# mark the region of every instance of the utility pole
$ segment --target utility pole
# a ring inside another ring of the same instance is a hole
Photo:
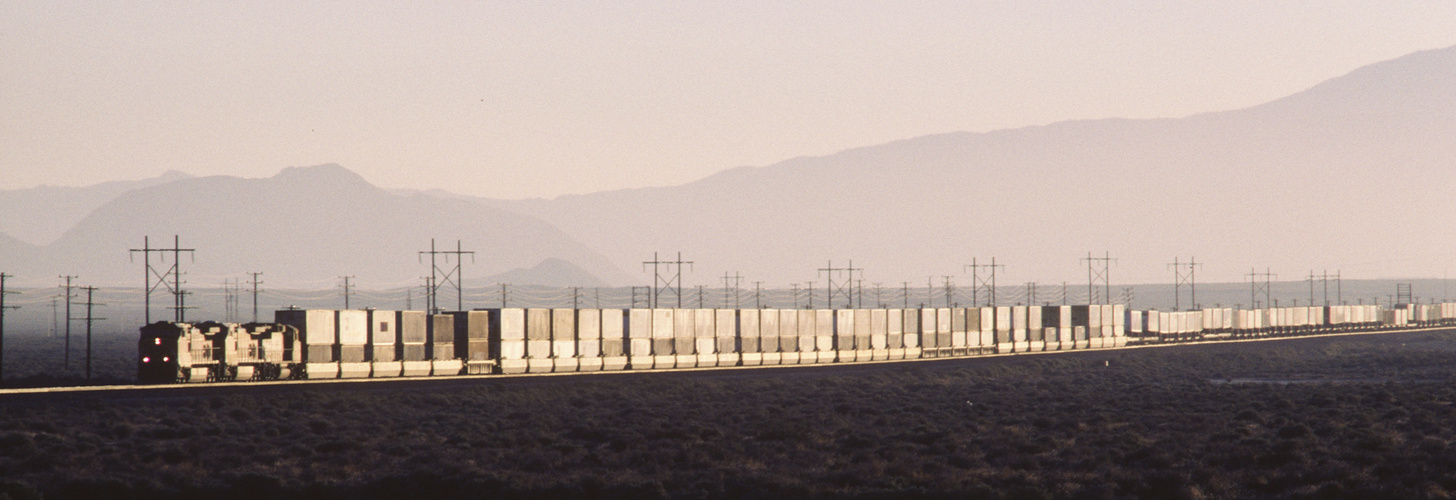
[[[1037,301],[1036,291],[1038,283],[1034,282],[1026,282],[1025,285],[1027,288],[1027,306],[1035,306]]]
[[[826,303],[831,310],[834,306],[834,298],[837,292],[846,298],[845,308],[854,309],[853,297],[854,277],[856,272],[862,273],[862,269],[853,267],[852,259],[846,268],[839,268],[833,267],[832,260],[827,263],[826,268],[822,268],[817,271],[826,275],[827,283],[826,287],[827,291]],[[837,281],[836,278],[847,273],[846,279]]]
[[[434,276],[423,276],[420,278],[424,281],[423,288],[425,302],[425,313],[430,314],[435,311],[434,280]]]
[[[813,309],[813,300],[814,296],[813,291],[814,287],[813,286],[815,282],[810,280],[807,284],[807,292],[808,300],[807,309]]]
[[[86,292],[87,299],[86,304],[86,360],[85,377],[88,382],[91,378],[92,356],[92,338],[93,322],[103,320],[107,318],[97,318],[93,316],[93,306],[103,306],[104,304],[94,302],[93,294],[98,288],[89,286],[80,288]]]
[[[761,295],[762,289],[761,290],[762,281],[754,281],[755,289],[755,309],[762,309]]]
[[[799,309],[799,304],[798,297],[799,299],[798,283],[796,282],[791,284],[792,290],[794,309]]]
[[[646,287],[632,286],[631,290],[632,294],[631,301],[631,308],[638,308],[638,300],[639,288],[643,296],[646,300],[645,301],[650,308],[650,287]]]
[[[698,301],[697,308],[702,309],[704,302],[704,291],[705,287],[702,285],[698,285]]]
[[[0,381],[3,381],[3,364],[4,320],[6,310],[19,308],[19,306],[5,306],[5,296],[10,295],[17,294],[17,292],[7,291],[5,287],[5,280],[13,276],[0,272]]]
[[[1308,284],[1309,294],[1309,303],[1312,307],[1316,303],[1314,299],[1314,281],[1321,276],[1313,275],[1313,271],[1312,268],[1306,278]],[[1327,285],[1326,288],[1327,291]]]
[[[350,309],[350,294],[351,288],[350,279],[356,276],[341,276],[343,283],[341,286],[344,299],[344,309],[346,310]]]
[[[1341,270],[1337,270],[1335,277],[1337,286],[1337,304],[1343,305],[1344,304],[1342,296]]]
[[[185,310],[197,308],[194,306],[186,306],[186,297],[192,294],[193,292],[184,290],[180,290],[180,287],[177,292],[174,293],[174,299],[175,303],[174,308],[180,323],[184,317],[185,319]]]
[[[1327,307],[1331,304],[1328,297],[1328,285],[1329,275],[1327,270],[1322,271],[1322,280],[1323,292],[1324,306]]]
[[[954,286],[949,275],[943,275],[946,307],[948,308],[952,307],[952,299],[954,291]]]
[[[682,266],[686,263],[691,271],[694,262],[682,260],[681,252],[677,252],[677,259],[673,261],[663,261],[659,259],[658,253],[654,252],[653,261],[643,261],[644,273],[647,265],[651,265],[654,277],[652,293],[649,299],[649,308],[655,308],[660,307],[660,296],[664,288],[675,290],[678,308],[682,308],[682,291],[681,286]],[[673,273],[669,278],[665,273],[659,272],[660,268],[672,269]]]
[[[579,309],[579,287],[572,287],[572,309],[574,310]]]
[[[1261,274],[1251,268],[1251,272],[1246,276],[1250,278],[1251,286],[1251,304],[1253,308],[1258,309],[1260,304],[1257,300],[1257,296],[1260,290],[1264,291],[1265,299],[1264,304],[1267,306],[1272,303],[1270,292],[1272,278],[1276,276],[1266,268],[1266,272]],[[1257,279],[1262,276],[1265,280],[1262,286],[1259,285]]]
[[[252,320],[254,323],[258,322],[258,303],[259,285],[263,283],[258,278],[264,273],[260,272],[248,272],[251,276],[252,294]]]
[[[240,298],[242,293],[241,280],[237,278],[231,279],[232,284],[231,295],[230,293],[231,302],[230,306],[235,316],[235,321],[241,323],[240,319],[241,317]]]
[[[69,371],[69,357],[71,350],[70,343],[72,318],[71,305],[72,301],[75,297],[72,292],[73,286],[71,281],[79,276],[71,275],[59,276],[65,280],[65,284],[61,286],[65,289],[65,316],[67,320],[65,323],[65,346],[63,358],[65,360],[63,365],[64,369],[63,373]]]
[[[159,287],[165,287],[174,297],[174,322],[184,322],[184,294],[180,287],[180,254],[186,252],[195,259],[195,249],[180,249],[180,238],[174,234],[174,246],[170,248],[152,248],[149,244],[149,236],[144,237],[144,247],[140,249],[130,249],[133,259],[136,252],[141,252],[144,257],[145,269],[145,323],[150,325],[150,314],[151,294]],[[155,253],[160,253],[161,262],[165,262],[167,252],[173,253],[173,265],[160,272],[150,263],[150,254]],[[154,276],[158,280],[154,286],[151,281]],[[166,283],[169,276],[174,282]]]
[[[1181,310],[1179,299],[1181,286],[1187,284],[1190,289],[1190,308],[1197,308],[1195,270],[1203,264],[1196,262],[1196,258],[1191,258],[1189,262],[1181,264],[1175,256],[1175,261],[1167,265],[1175,271],[1175,311]]]
[[[902,284],[902,293],[903,303],[902,308],[909,309],[908,304],[908,298],[909,294],[908,289],[909,282],[905,280]]]
[[[883,309],[886,307],[881,297],[881,284],[882,283],[878,282],[873,283],[875,292],[875,296],[876,308]]]
[[[233,302],[232,297],[231,279],[225,278],[222,288],[224,295],[224,313],[223,317],[225,323],[229,323],[233,321],[233,313],[232,306]]]
[[[1099,279],[1104,286],[1104,303],[1111,304],[1109,270],[1112,263],[1116,262],[1116,259],[1111,258],[1109,251],[1104,257],[1098,258],[1092,256],[1090,251],[1087,258],[1082,260],[1087,263],[1088,273],[1089,305],[1093,304],[1094,286]]]
[[[967,265],[963,265],[963,274],[966,267],[971,270],[973,281],[973,305],[979,306],[983,305],[979,302],[980,290],[984,288],[989,292],[987,294],[988,300],[984,305],[992,307],[996,307],[996,271],[999,268],[1004,270],[1005,266],[996,264],[996,259],[992,256],[990,264],[978,264],[975,258],[972,259],[972,263]],[[979,272],[982,268],[990,270],[988,279],[983,279]]]
[[[507,301],[508,294],[507,283],[500,283],[501,295],[501,309],[507,308],[508,299]],[[635,286],[634,288],[634,307],[635,305]]]
[[[723,308],[728,308],[730,292],[731,287],[734,308],[739,308],[739,296],[738,291],[742,278],[736,271],[732,277],[725,271],[722,279],[724,283],[724,291]]]
[[[433,288],[438,288],[442,283],[449,284],[454,284],[457,290],[457,310],[463,310],[463,276],[462,263],[464,255],[469,254],[474,262],[474,251],[464,251],[460,240],[457,240],[457,250],[453,251],[436,250],[436,242],[432,237],[430,250],[418,252],[420,261],[427,253],[431,258],[431,282]],[[455,264],[453,268],[443,269],[438,266],[436,259],[437,255],[444,255],[448,264],[451,255],[455,255]],[[438,297],[437,290],[431,290],[431,311],[438,309]],[[441,280],[435,277],[439,272]]]

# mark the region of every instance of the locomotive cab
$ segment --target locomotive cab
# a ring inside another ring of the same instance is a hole
[[[141,328],[138,349],[138,382],[145,384],[162,384],[177,383],[185,378],[183,370],[190,367],[190,362],[186,358],[190,357],[186,348],[179,349],[179,345],[185,345],[188,330],[191,326],[184,323],[158,322]]]

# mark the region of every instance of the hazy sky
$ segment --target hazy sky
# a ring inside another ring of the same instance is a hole
[[[687,182],[721,170],[950,131],[983,131],[1085,118],[1177,116],[1249,106],[1289,94],[1367,64],[1421,50],[1456,45],[1456,1],[1002,1],[774,2],[0,2],[0,190],[150,177],[174,169],[197,175],[271,176],[283,167],[337,162],[384,187],[441,188],[465,194],[518,198]]]

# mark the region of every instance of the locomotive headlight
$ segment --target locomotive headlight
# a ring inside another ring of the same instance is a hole
[[[149,357],[143,357],[142,361],[145,363],[149,363],[150,359]]]
[[[169,361],[169,357],[164,357],[163,360],[164,362],[168,362]]]
[[[161,345],[161,341],[160,338],[155,338],[155,345]]]

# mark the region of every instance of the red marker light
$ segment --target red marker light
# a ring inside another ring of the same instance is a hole
[[[169,361],[169,357],[164,357],[163,360],[164,362],[168,362]]]
[[[149,363],[150,359],[149,357],[145,357],[141,360],[145,363]]]

